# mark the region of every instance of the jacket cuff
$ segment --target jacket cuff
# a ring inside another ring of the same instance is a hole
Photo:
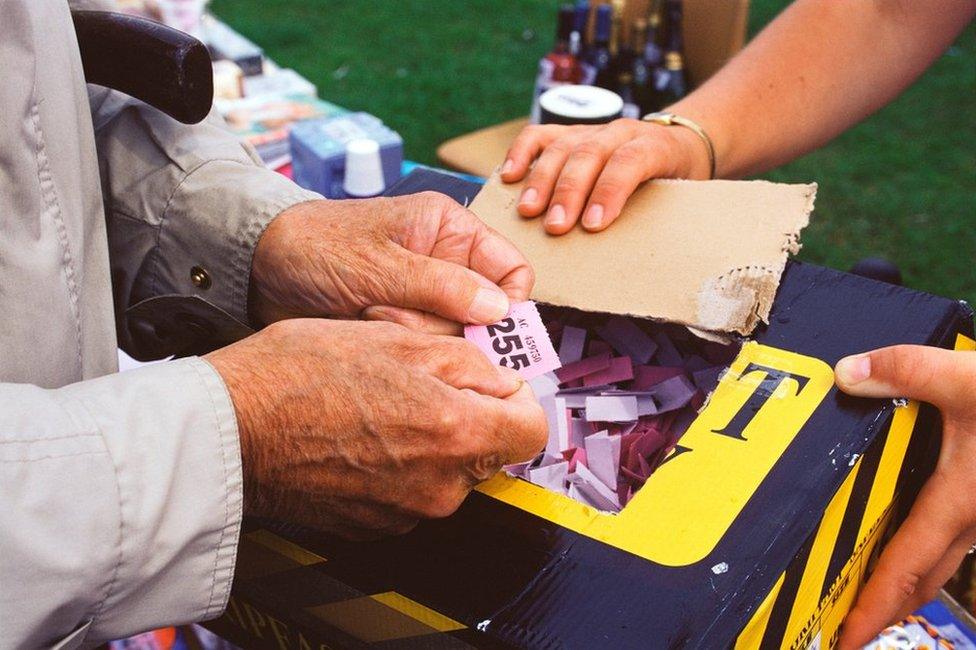
[[[158,267],[155,281],[159,287],[168,287],[169,292],[187,296],[198,296],[243,323],[251,323],[246,308],[254,248],[270,222],[285,209],[299,203],[321,198],[319,194],[302,189],[280,174],[261,167],[236,161],[219,159],[205,162],[188,173],[176,190],[163,212],[159,234]],[[224,215],[223,218],[200,218],[201,214]]]
[[[236,414],[225,384],[211,365],[198,357],[133,370],[61,389],[64,407],[96,425],[115,464],[120,514],[118,561],[107,597],[97,608],[88,642],[117,638],[118,634],[218,617],[226,607],[233,578],[243,510],[243,480]]]

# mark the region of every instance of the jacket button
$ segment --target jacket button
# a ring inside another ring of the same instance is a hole
[[[209,273],[203,268],[199,266],[195,266],[191,268],[190,275],[191,282],[197,287],[205,290],[211,288],[212,282]]]

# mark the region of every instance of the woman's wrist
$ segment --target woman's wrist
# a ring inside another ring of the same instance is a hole
[[[719,119],[716,119],[716,111],[704,109],[708,102],[701,95],[700,90],[662,110],[685,118],[693,122],[704,131],[711,143],[714,157],[714,179],[729,178],[730,156],[728,137],[721,127],[723,114],[719,114]],[[698,140],[694,153],[696,179],[707,178],[710,171],[707,146],[697,134],[686,128],[679,129],[690,133],[682,134],[682,140],[694,145],[693,140]],[[703,158],[706,166],[704,176],[701,172]]]
[[[676,125],[668,126],[650,122],[645,122],[648,134],[655,133],[655,141],[665,144],[666,148],[665,153],[666,159],[672,167],[657,177],[697,180],[708,180],[710,176],[710,160],[707,147],[700,137],[690,129]]]
[[[668,127],[676,127],[684,129],[694,134],[704,148],[707,159],[707,173],[704,178],[709,180],[715,178],[715,153],[711,139],[698,123],[685,117],[669,112],[654,112],[644,116],[643,121]],[[695,158],[691,156],[691,161],[684,173],[678,174],[679,177],[685,177],[696,176],[696,171],[694,163]]]

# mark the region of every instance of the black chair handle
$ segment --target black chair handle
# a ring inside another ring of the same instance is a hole
[[[81,54],[86,81],[120,91],[149,104],[179,121],[188,124],[200,122],[210,111],[213,100],[213,74],[211,58],[207,47],[197,39],[180,31],[150,20],[131,15],[111,12],[72,10],[72,16]]]

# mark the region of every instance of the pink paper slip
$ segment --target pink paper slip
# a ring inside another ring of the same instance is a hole
[[[565,383],[605,369],[609,369],[611,358],[609,352],[604,352],[594,356],[588,357],[576,362],[568,364],[555,373],[560,382]]]
[[[559,357],[563,365],[578,361],[582,358],[586,335],[586,329],[569,326],[565,326],[562,331],[559,350]]]
[[[611,358],[608,368],[586,375],[583,379],[584,386],[594,386],[603,385],[634,379],[634,373],[632,360],[629,356]]]
[[[559,368],[561,364],[547,331],[543,324],[534,302],[527,301],[513,304],[507,317],[497,323],[488,326],[470,325],[465,327],[464,337],[479,347],[495,365],[510,367],[518,372],[527,380]]]

